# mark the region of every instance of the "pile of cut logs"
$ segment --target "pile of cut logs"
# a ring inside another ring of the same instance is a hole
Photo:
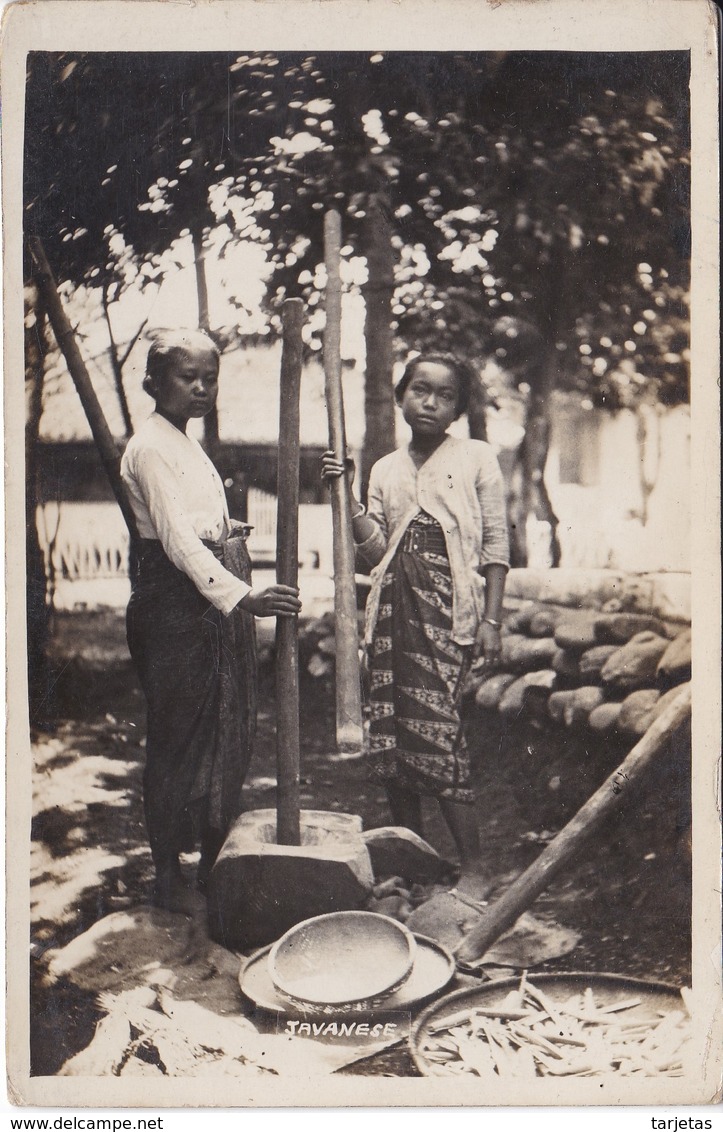
[[[629,739],[639,738],[675,695],[675,689],[691,677],[691,637],[689,627],[638,613],[608,613],[591,609],[577,610],[533,601],[507,611],[504,627],[501,668],[489,675],[481,664],[473,668],[466,690],[483,712],[495,712],[512,721],[525,719]]]

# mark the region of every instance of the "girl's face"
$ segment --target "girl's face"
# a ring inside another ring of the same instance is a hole
[[[443,434],[456,418],[459,395],[459,388],[457,376],[446,364],[437,362],[421,362],[415,369],[412,377],[402,397],[401,408],[405,420],[411,427],[413,434],[426,437],[432,437]]]
[[[201,347],[189,347],[176,355],[165,373],[156,379],[154,393],[157,410],[173,421],[187,423],[189,419],[205,416],[215,405],[218,391],[218,360],[212,352]]]

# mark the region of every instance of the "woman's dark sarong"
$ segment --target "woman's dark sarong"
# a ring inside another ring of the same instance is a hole
[[[378,619],[370,649],[370,776],[380,783],[461,803],[472,803],[475,798],[470,782],[470,764],[458,707],[458,690],[471,654],[452,640],[452,581],[442,530],[432,517],[423,512],[413,520],[383,578]]]
[[[255,618],[236,607],[226,618],[200,594],[188,577],[171,563],[157,540],[141,540],[136,547],[131,597],[127,612],[128,644],[148,706],[144,806],[154,863],[164,865],[189,846],[189,838],[195,834],[220,841],[242,809],[241,794],[255,738],[257,694]],[[251,565],[244,537],[232,537],[221,546],[208,544],[225,567],[250,584]]]

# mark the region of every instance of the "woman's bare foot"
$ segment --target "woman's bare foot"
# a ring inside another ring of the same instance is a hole
[[[200,898],[182,877],[180,870],[171,869],[157,873],[153,891],[153,904],[157,907],[173,912],[189,916],[194,916],[199,909]]]

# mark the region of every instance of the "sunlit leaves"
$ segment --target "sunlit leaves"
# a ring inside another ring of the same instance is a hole
[[[626,404],[640,385],[672,400],[686,396],[688,248],[687,62],[680,56],[529,53],[261,53],[37,54],[30,57],[26,199],[28,224],[42,235],[61,279],[97,284],[158,277],[163,255],[186,232],[224,230],[223,255],[234,241],[254,241],[268,254],[267,315],[272,331],[277,323],[273,305],[286,295],[300,295],[316,310],[323,279],[322,221],[325,210],[335,206],[343,215],[347,289],[366,285],[365,224],[369,194],[381,194],[389,206],[396,259],[393,313],[400,351],[437,343],[482,357],[501,315],[530,323],[557,351],[560,382],[586,389],[599,404]]]

